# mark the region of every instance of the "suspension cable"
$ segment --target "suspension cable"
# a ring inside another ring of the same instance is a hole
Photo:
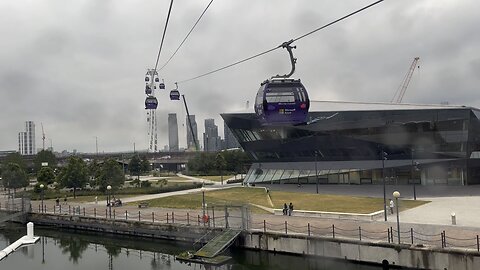
[[[154,70],[156,71],[157,69],[158,64],[161,52],[163,45],[166,32],[170,16],[172,7],[173,5],[173,0],[171,0],[171,1],[167,17],[163,33],[159,49],[157,56]]]
[[[177,82],[179,83],[183,83],[198,79],[223,70],[237,65],[253,59],[271,52],[283,47],[285,43],[283,43],[275,47],[265,51],[254,55],[244,59],[222,67],[194,77],[183,80]],[[368,5],[348,14],[329,23],[315,29],[307,33],[288,41],[289,44],[304,38],[319,31],[339,22],[344,20],[354,15],[372,7],[386,0],[379,0],[375,2]]]
[[[193,31],[208,9],[214,0],[211,0],[203,11],[200,16],[185,37],[178,47],[170,57],[159,70],[159,71],[166,67],[168,64],[176,54],[185,42],[189,36]]]

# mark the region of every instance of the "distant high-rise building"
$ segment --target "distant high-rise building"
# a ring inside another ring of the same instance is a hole
[[[168,115],[168,129],[169,149],[171,151],[177,151],[179,150],[179,146],[178,129],[177,117],[176,113],[171,113],[169,114]]]
[[[35,125],[33,121],[26,121],[25,124],[25,132],[19,132],[18,136],[18,140],[19,152],[22,155],[32,155],[36,154],[35,151]]]
[[[196,149],[196,145],[194,140],[192,136],[192,132],[190,128],[190,125],[188,119],[188,115],[186,118],[187,136],[187,149]],[[197,144],[198,144],[198,137],[197,128],[197,124],[195,120],[195,115],[190,115],[191,124],[193,132],[194,133]]]
[[[240,147],[240,145],[238,141],[235,137],[230,129],[226,124],[224,121],[224,141],[225,141],[224,145],[225,149],[238,148]]]
[[[206,119],[205,122],[205,133],[203,133],[204,147],[204,151],[217,151],[221,150],[221,139],[218,135],[218,128],[215,124],[213,119]]]

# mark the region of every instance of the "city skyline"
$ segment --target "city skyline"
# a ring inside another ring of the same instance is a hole
[[[18,149],[17,131],[23,130],[23,122],[27,119],[44,125],[47,145],[51,138],[54,149],[76,149],[83,152],[95,152],[95,135],[102,151],[130,150],[134,142],[139,150],[147,147],[144,76],[146,69],[154,66],[168,9],[168,2],[147,0],[142,4],[126,1],[102,1],[87,0],[76,2],[6,1],[0,3],[2,42],[0,69],[0,108],[5,116],[0,125],[0,150]],[[480,2],[472,0],[447,1],[443,0],[406,1],[387,1],[294,43],[294,56],[298,59],[294,77],[302,80],[312,101],[329,100],[372,102],[390,102],[414,57],[420,57],[419,68],[414,74],[403,101],[407,103],[436,104],[443,103],[480,107],[480,97],[477,90],[480,59],[475,50],[480,44],[476,29],[480,19]],[[217,73],[187,82],[183,81],[275,47],[371,3],[367,0],[323,1],[301,0],[296,1],[278,0],[257,1],[251,5],[228,0],[213,3],[195,30],[173,59],[159,74],[167,89],[158,91],[158,145],[168,145],[168,113],[176,113],[179,127],[179,138],[186,138],[185,109],[181,101],[169,101],[169,91],[179,82],[178,89],[186,98],[190,114],[196,115],[198,121],[212,117],[218,125],[219,135],[224,133],[220,113],[253,111],[254,97],[261,82],[275,74],[284,74],[290,70],[288,55],[285,50],[278,50]],[[173,4],[171,19],[158,65],[163,65],[173,53],[209,1],[178,1]],[[275,5],[275,16],[282,16],[282,20],[264,21]],[[186,147],[185,139],[179,139],[179,148]],[[35,68],[25,69],[25,63]]]

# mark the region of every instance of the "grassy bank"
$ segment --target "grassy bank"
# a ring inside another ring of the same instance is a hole
[[[214,205],[237,204],[255,204],[270,208],[283,208],[283,204],[292,202],[295,209],[302,210],[358,213],[371,213],[377,211],[383,210],[383,198],[378,198],[354,196],[311,194],[294,192],[274,191],[270,191],[268,195],[264,188],[249,188],[240,187],[228,189],[209,191],[205,192],[205,200],[208,206]],[[200,193],[161,198],[148,201],[150,206],[170,208],[200,209],[202,202],[202,193]],[[429,202],[423,201],[401,200],[400,206],[402,210],[419,206]],[[274,206],[270,204],[269,195]]]

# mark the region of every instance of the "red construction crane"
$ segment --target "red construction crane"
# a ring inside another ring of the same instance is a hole
[[[395,93],[394,97],[392,98],[391,103],[401,103],[409,84],[413,74],[415,70],[415,68],[420,68],[419,64],[418,66],[419,57],[415,57],[412,63],[401,84]]]

